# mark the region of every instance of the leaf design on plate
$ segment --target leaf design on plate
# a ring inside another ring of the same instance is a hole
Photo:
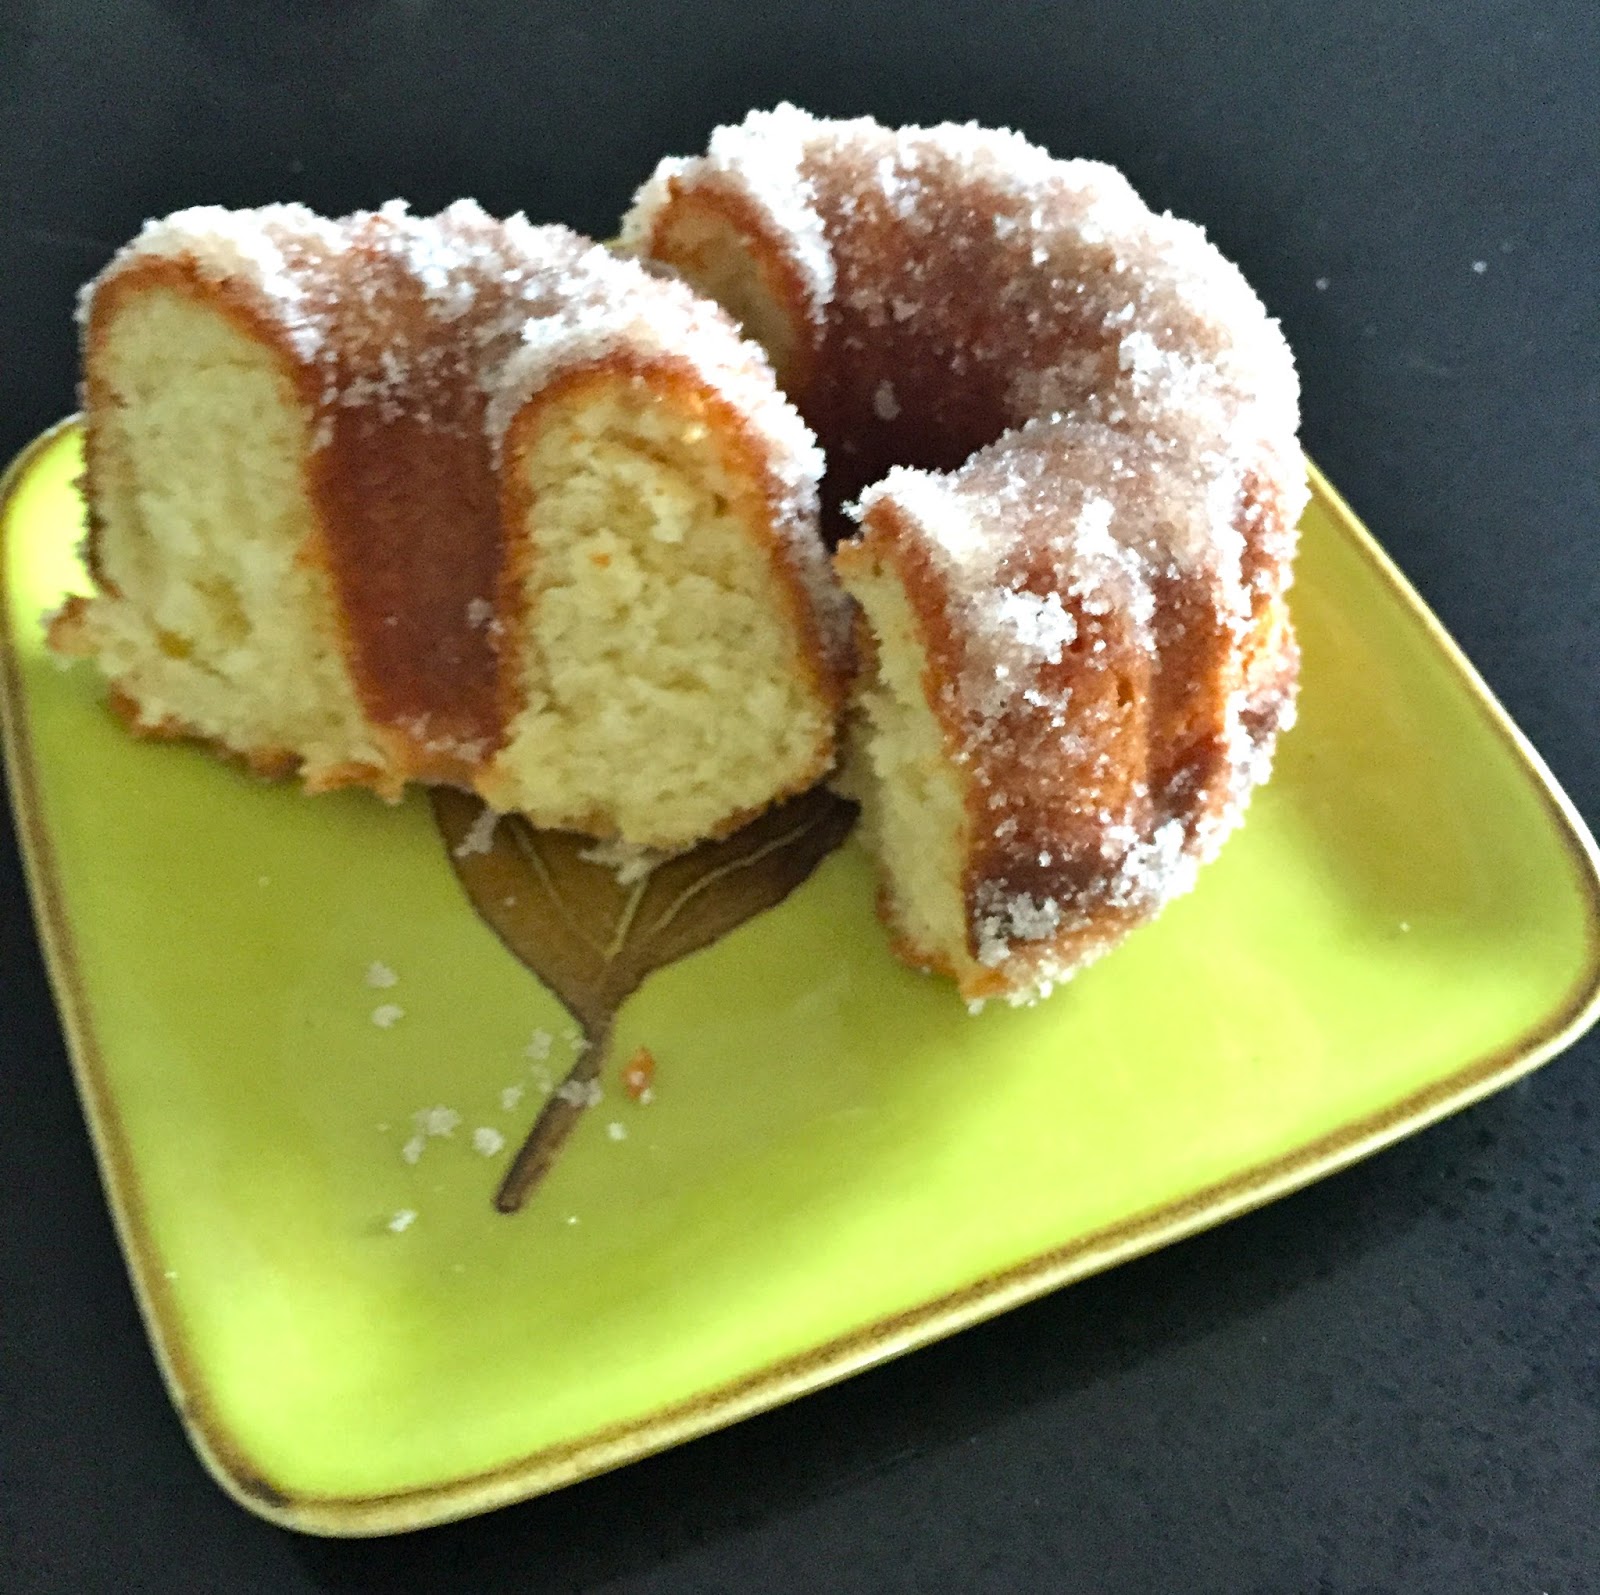
[[[713,942],[786,897],[844,840],[856,818],[856,806],[819,786],[766,812],[734,834],[661,861],[627,885],[615,870],[594,859],[594,839],[565,832],[536,829],[520,816],[502,816],[496,824],[477,798],[442,787],[432,792],[433,811],[454,870],[476,912],[562,1003],[583,1031],[586,1045],[561,1088],[548,1099],[495,1196],[496,1206],[507,1213],[518,1210],[541,1179],[587,1104],[584,1088],[600,1074],[616,1012],[647,975]]]

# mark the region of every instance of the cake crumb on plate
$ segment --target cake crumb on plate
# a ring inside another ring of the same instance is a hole
[[[622,1072],[622,1083],[629,1096],[639,1103],[646,1103],[653,1098],[653,1085],[656,1069],[656,1060],[648,1048],[641,1046],[634,1053]]]

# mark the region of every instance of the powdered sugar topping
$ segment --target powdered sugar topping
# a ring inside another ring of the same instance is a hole
[[[623,248],[647,254],[654,222],[677,191],[689,190],[704,181],[733,183],[768,217],[803,285],[807,318],[820,325],[835,290],[835,270],[813,184],[803,165],[816,120],[786,102],[767,112],[752,112],[743,124],[718,127],[712,134],[706,155],[696,159],[666,158],[640,189],[622,225]]]
[[[79,301],[79,320],[87,318],[97,286],[123,270],[154,258],[183,262],[209,283],[245,283],[276,315],[291,346],[300,357],[309,360],[319,355],[328,331],[327,309],[309,290],[303,266],[307,260],[336,257],[346,248],[347,236],[340,226],[295,203],[236,211],[217,206],[194,206],[145,223],[139,235],[119,252],[100,277],[86,287]]]

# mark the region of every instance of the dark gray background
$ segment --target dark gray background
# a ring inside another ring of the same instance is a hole
[[[1283,320],[1304,374],[1306,444],[1454,631],[1592,821],[1600,809],[1596,746],[1597,479],[1600,13],[1593,0],[1539,3],[1029,4],[449,4],[444,0],[38,3],[0,3],[0,456],[73,407],[72,292],[145,217],[183,204],[300,198],[334,213],[399,194],[428,209],[461,194],[605,234],[659,153],[698,149],[711,125],[787,96],[820,112],[1013,124],[1052,148],[1118,162],[1152,202],[1204,222]],[[8,1591],[795,1591],[1420,1592],[1575,1595],[1600,1588],[1600,1091],[1590,1042],[1498,1097],[1299,1197],[718,1437],[481,1521],[383,1543],[320,1543],[269,1529],[224,1500],[190,1455],[147,1352],[99,1192],[7,833],[0,854],[0,1589]]]

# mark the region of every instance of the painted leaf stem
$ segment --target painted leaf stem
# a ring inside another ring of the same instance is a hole
[[[587,1085],[601,1074],[617,1012],[648,975],[719,939],[790,894],[847,835],[857,814],[854,805],[819,787],[769,810],[735,833],[633,872],[615,869],[597,857],[593,838],[536,828],[519,816],[504,816],[488,830],[485,809],[477,798],[441,787],[432,794],[435,818],[456,875],[478,915],[563,1004],[583,1033],[584,1045],[564,1084],[546,1101],[495,1195],[495,1204],[503,1213],[519,1211],[540,1182],[588,1105]]]

